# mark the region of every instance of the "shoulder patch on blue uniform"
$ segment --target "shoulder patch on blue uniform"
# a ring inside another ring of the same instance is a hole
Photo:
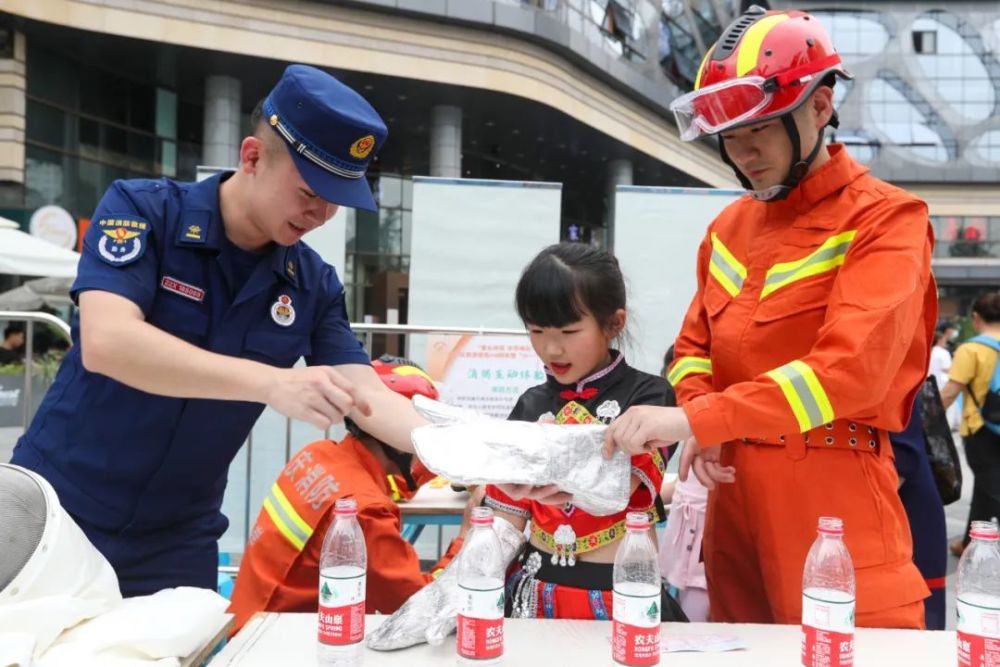
[[[97,225],[101,233],[97,246],[98,253],[102,260],[111,265],[122,266],[132,263],[142,257],[148,244],[148,236],[151,230],[150,222],[132,215],[115,218],[103,218],[98,221]]]

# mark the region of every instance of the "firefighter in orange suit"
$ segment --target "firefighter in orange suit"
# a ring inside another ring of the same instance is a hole
[[[339,443],[324,439],[307,445],[291,459],[269,491],[248,542],[237,577],[229,612],[235,615],[234,633],[258,611],[316,612],[320,554],[323,539],[333,520],[336,499],[351,496],[358,502],[358,519],[365,536],[368,558],[366,612],[390,614],[445,567],[461,548],[462,536],[454,540],[430,573],[422,573],[416,551],[400,534],[400,513],[396,503],[410,499],[420,485],[435,477],[419,461],[376,440],[348,420],[349,434]],[[386,357],[371,363],[382,380],[392,389],[409,398],[418,393],[433,399],[439,397],[430,378],[412,363]]]
[[[840,516],[857,575],[856,622],[860,626],[922,628],[924,599],[929,592],[912,559],[912,546],[887,433],[905,428],[916,391],[925,376],[936,316],[936,288],[929,270],[933,239],[924,202],[873,177],[840,146],[823,143],[823,127],[837,124],[831,91],[837,77],[849,78],[819,21],[800,11],[766,11],[754,6],[726,30],[701,63],[695,90],[671,103],[683,140],[718,134],[721,154],[750,192],[713,220],[698,253],[698,291],[684,319],[669,376],[682,408],[633,407],[609,428],[605,447],[633,453],[667,442],[682,441],[681,478],[691,470],[711,489],[703,547],[713,621],[799,623],[803,566],[820,515]]]

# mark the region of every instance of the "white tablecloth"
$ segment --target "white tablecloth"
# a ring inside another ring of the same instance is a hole
[[[611,665],[610,622],[506,619],[505,624],[505,651],[502,664],[514,667],[538,665],[583,667]],[[316,665],[316,614],[262,614],[255,617],[213,661],[210,667],[272,667],[277,664],[301,667]],[[747,650],[724,653],[673,653],[662,655],[661,664],[665,667],[773,667],[799,665],[800,627],[784,625],[667,624],[663,628],[663,633],[736,635],[748,646]],[[945,667],[957,664],[954,632],[942,632],[870,629],[857,629],[855,644],[855,667],[893,667],[897,665]],[[455,649],[453,637],[439,647],[424,645],[386,654],[365,649],[364,667],[400,666],[413,667],[449,665],[454,663]],[[366,623],[369,631],[383,620],[385,616],[367,616]]]

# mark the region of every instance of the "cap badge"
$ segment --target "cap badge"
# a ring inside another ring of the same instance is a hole
[[[349,150],[351,156],[360,159],[368,157],[375,145],[375,137],[370,134],[359,139],[352,144]]]

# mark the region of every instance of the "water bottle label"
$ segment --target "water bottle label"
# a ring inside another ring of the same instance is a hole
[[[491,659],[501,656],[503,651],[504,590],[503,585],[483,589],[458,586],[461,596],[457,621],[457,651],[462,657],[470,659]]]
[[[613,618],[612,631],[612,658],[622,665],[637,666],[655,665],[659,663],[660,655],[661,599],[658,590],[655,595],[625,595],[616,590],[613,594],[612,607]],[[653,586],[649,586],[653,590],[657,589]]]
[[[324,644],[335,645],[347,645],[359,642],[364,638],[366,578],[364,574],[348,577],[332,577],[321,574],[319,594],[319,641]]]
[[[960,667],[985,666],[1000,665],[1000,608],[978,605],[959,599],[956,603],[958,618],[957,626],[958,644],[958,662]]]
[[[806,667],[848,667],[853,665],[855,611],[855,599],[831,601],[803,594],[802,614],[802,664]]]

